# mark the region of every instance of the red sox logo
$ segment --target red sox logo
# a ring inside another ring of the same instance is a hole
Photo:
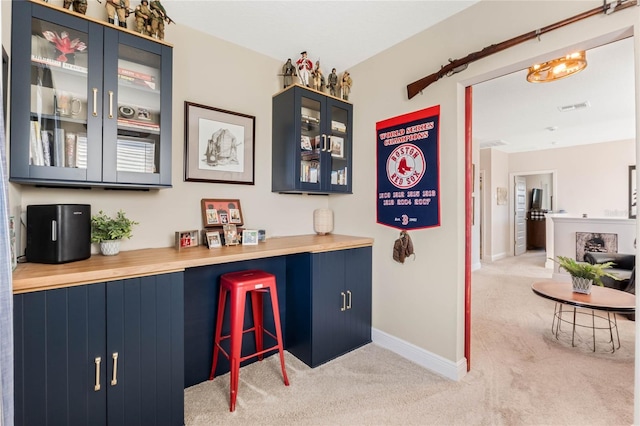
[[[424,175],[426,164],[423,153],[416,145],[407,143],[399,146],[394,149],[389,156],[387,162],[387,175],[390,182],[398,188],[407,189],[412,187],[419,183]]]

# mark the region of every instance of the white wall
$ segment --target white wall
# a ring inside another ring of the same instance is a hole
[[[413,99],[407,100],[406,85],[436,71],[451,58],[461,58],[474,51],[602,5],[600,1],[561,1],[544,3],[554,7],[540,7],[540,2],[530,1],[507,2],[484,0],[465,11],[350,69],[355,83],[350,98],[354,104],[354,132],[353,195],[322,197],[287,196],[270,193],[270,146],[271,96],[278,90],[280,82],[276,75],[283,61],[266,58],[253,52],[175,25],[168,26],[166,40],[174,45],[173,166],[173,189],[150,193],[56,190],[21,187],[18,202],[22,207],[35,202],[90,202],[96,209],[122,207],[141,223],[124,249],[169,246],[173,231],[201,227],[199,200],[204,197],[232,197],[241,199],[248,225],[264,227],[273,234],[312,233],[311,215],[314,208],[327,205],[335,210],[336,232],[374,237],[373,260],[373,327],[418,354],[418,360],[435,359],[437,365],[457,368],[460,375],[464,375],[464,244],[465,240],[464,163],[464,87],[527,66],[543,55],[637,25],[640,21],[640,7],[607,16],[598,16],[547,34],[538,41],[531,41],[476,62],[463,72],[436,82]],[[392,245],[399,232],[375,223],[376,199],[375,122],[428,107],[434,105],[441,106],[440,151],[440,177],[441,227],[411,232],[418,260],[398,264],[392,260]],[[189,183],[182,182],[183,130],[183,102],[188,100],[257,116],[255,186]],[[3,9],[3,31],[9,25],[7,12]],[[307,45],[312,46],[315,34],[310,34]]]

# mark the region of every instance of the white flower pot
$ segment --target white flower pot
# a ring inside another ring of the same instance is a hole
[[[585,278],[572,276],[573,292],[576,292],[586,294],[590,294],[593,283],[593,280]]]
[[[100,242],[100,250],[102,254],[107,256],[112,255],[116,255],[119,253],[120,249],[120,241],[122,240],[107,240],[109,241],[104,241]]]

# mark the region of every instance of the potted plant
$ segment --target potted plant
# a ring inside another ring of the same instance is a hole
[[[91,216],[91,242],[100,243],[100,250],[103,255],[115,255],[119,253],[120,241],[124,238],[130,238],[132,235],[132,227],[138,223],[126,217],[125,212],[121,210],[117,212],[116,217],[110,217],[100,210],[98,214]]]
[[[572,276],[573,291],[586,294],[590,294],[592,284],[594,283],[600,286],[604,286],[601,277],[606,276],[616,280],[621,280],[616,275],[605,271],[614,265],[613,261],[600,264],[592,264],[585,262],[578,262],[571,258],[563,256],[558,256],[558,260],[550,258]]]

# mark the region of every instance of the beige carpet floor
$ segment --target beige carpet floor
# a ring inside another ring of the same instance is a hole
[[[277,357],[273,356],[260,363],[255,363],[241,369],[237,410],[230,414],[228,403],[229,375],[185,389],[185,425],[535,425],[628,425],[633,423],[634,322],[618,317],[621,348],[612,354],[607,334],[600,332],[596,335],[597,351],[592,352],[591,330],[579,330],[577,347],[571,347],[570,335],[563,333],[558,341],[550,332],[554,303],[535,295],[530,288],[531,282],[551,277],[550,271],[544,268],[545,252],[528,252],[524,255],[486,264],[472,276],[472,369],[459,383],[443,378],[375,344],[370,344],[313,370],[286,352],[287,369],[291,384],[288,388],[283,385]]]

